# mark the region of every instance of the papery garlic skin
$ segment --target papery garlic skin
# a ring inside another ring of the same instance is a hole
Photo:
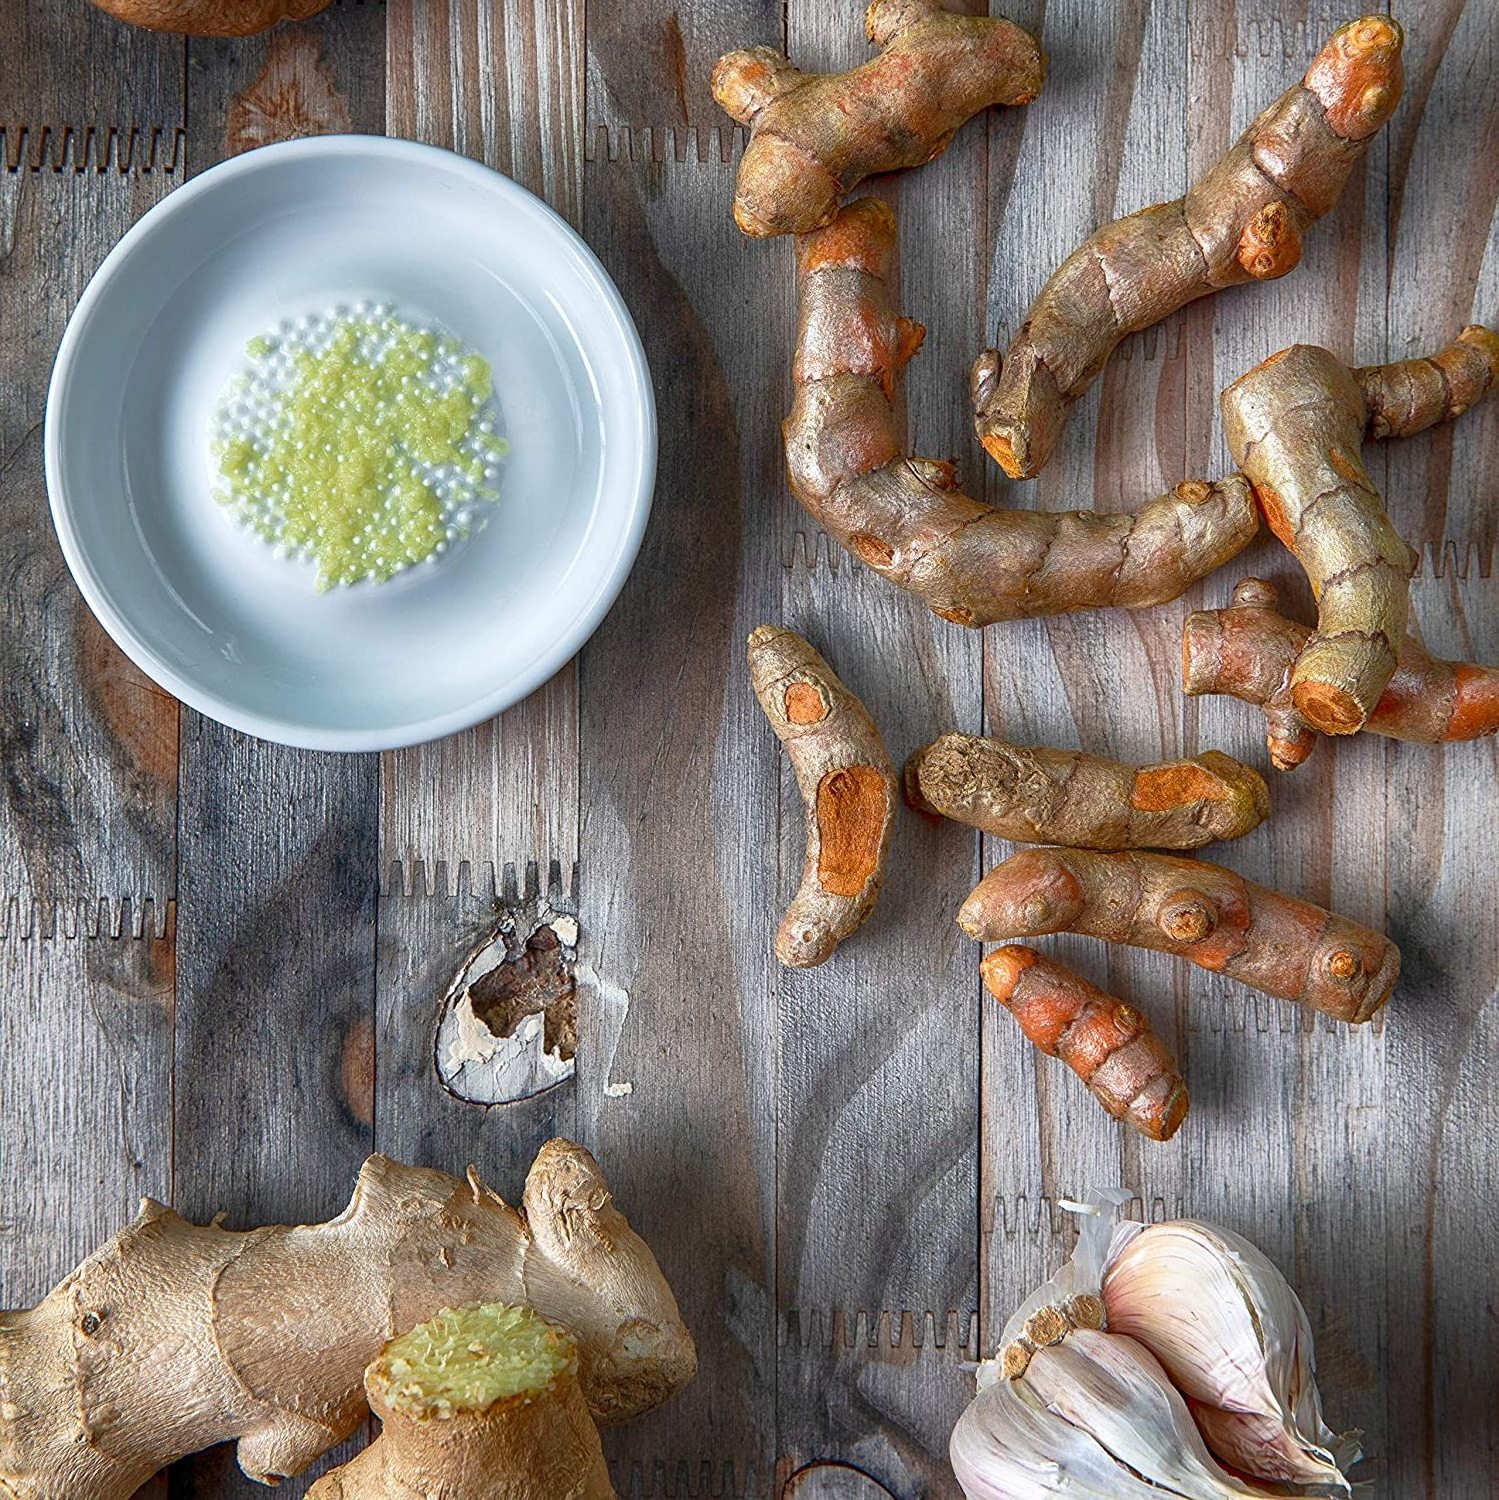
[[[950,1443],[951,1463],[968,1500],[1041,1500],[1064,1495],[1070,1500],[1161,1500],[1170,1495],[1189,1500],[1242,1500],[1267,1494],[1226,1474],[1212,1459],[1184,1403],[1160,1365],[1144,1347],[1128,1337],[1083,1328],[1031,1353],[1023,1376],[986,1383],[957,1424]]]
[[[1252,1244],[1229,1231],[1191,1220],[1150,1225],[1118,1224],[1103,1273],[1102,1290],[1110,1331],[1135,1337],[1153,1352],[1189,1403],[1204,1438],[1216,1457],[1243,1474],[1291,1487],[1299,1494],[1348,1497],[1352,1489],[1341,1469],[1358,1459],[1357,1442],[1330,1432],[1324,1421],[1315,1380],[1310,1326],[1301,1303],[1278,1269]]]

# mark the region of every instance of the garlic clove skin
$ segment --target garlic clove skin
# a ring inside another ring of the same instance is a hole
[[[1154,1357],[1133,1339],[1092,1329],[1075,1328],[1057,1343],[1033,1350],[1022,1374],[1012,1380],[997,1379],[984,1386],[957,1423],[950,1444],[951,1463],[968,1500],[1163,1500],[1245,1500],[1268,1493],[1226,1474],[1212,1459],[1183,1401]]]
[[[1261,1251],[1232,1232],[1189,1220],[1150,1225],[1118,1225],[1103,1276],[1102,1291],[1110,1331],[1131,1336],[1151,1350],[1187,1400],[1205,1441],[1216,1457],[1236,1471],[1307,1496],[1348,1497],[1352,1489],[1341,1469],[1358,1458],[1357,1442],[1333,1434],[1324,1423],[1314,1372],[1311,1331],[1304,1309],[1284,1277]]]

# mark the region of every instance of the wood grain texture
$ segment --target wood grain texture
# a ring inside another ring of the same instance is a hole
[[[86,929],[97,925],[98,905],[130,900],[137,918],[145,901],[153,900],[160,920],[175,892],[176,704],[125,659],[102,632],[67,575],[48,511],[42,467],[43,414],[51,363],[67,317],[88,277],[116,238],[171,185],[162,175],[45,173],[0,174],[0,323],[6,338],[6,378],[0,390],[0,504],[6,523],[0,545],[0,900],[16,930],[54,930],[60,905],[64,925],[76,927],[81,902]],[[53,225],[70,224],[71,253],[59,259]]]
[[[1402,1370],[1370,1401],[1386,1435],[1379,1470],[1391,1494],[1469,1494],[1498,1463],[1499,1330],[1480,1285],[1493,1280],[1494,1207],[1487,1149],[1494,1130],[1495,1100],[1482,1081],[1495,1044],[1499,941],[1490,876],[1499,854],[1493,811],[1498,751],[1484,741],[1421,757],[1393,744],[1383,754],[1390,925],[1406,956],[1400,999],[1387,1024],[1384,1117],[1393,1122],[1385,1168],[1387,1370]],[[1444,4],[1396,7],[1410,29],[1408,98],[1392,125],[1389,147],[1389,257],[1383,269],[1389,358],[1399,358],[1471,319],[1499,326],[1499,37],[1492,8]],[[1413,591],[1412,615],[1427,642],[1468,659],[1499,660],[1499,580],[1492,577],[1498,495],[1499,411],[1491,401],[1453,425],[1386,448],[1381,476],[1395,523],[1425,554],[1422,576]]]
[[[584,12],[581,0],[391,0],[387,10],[387,127],[392,134],[447,147],[503,170],[576,224],[580,216],[583,164]],[[553,679],[510,710],[466,733],[383,756],[381,812],[383,865],[422,866],[432,876],[444,865],[454,878],[466,861],[479,881],[501,879],[504,865],[560,864],[570,885],[578,854],[578,689],[575,663],[569,663]]]
[[[51,131],[53,148],[60,148],[63,134],[71,131],[78,152],[86,129],[106,136],[109,130],[128,131],[132,127],[172,132],[184,125],[184,38],[124,24],[82,0],[27,0],[7,6],[3,22],[4,65],[0,67],[0,131],[29,130],[34,148],[43,131]]]
[[[778,613],[780,563],[762,539],[780,482],[776,400],[791,332],[790,275],[766,274],[762,250],[741,237],[728,215],[733,165],[666,154],[664,161],[591,159],[586,176],[584,229],[632,307],[655,377],[662,435],[654,508],[637,569],[580,662],[583,716],[581,921],[609,1004],[584,1014],[578,1086],[581,1128],[676,1289],[701,1354],[698,1381],[663,1411],[606,1437],[621,1493],[769,1494],[774,1457],[775,1014],[770,946],[777,900],[777,746],[750,692],[743,660],[748,630]],[[633,1085],[622,1098],[604,1093],[605,1080]]]
[[[1149,1012],[1187,1072],[1193,1111],[1166,1147],[1127,1135],[980,994],[977,947],[950,920],[973,878],[1009,850],[960,827],[902,817],[886,892],[869,925],[819,971],[780,971],[768,942],[802,863],[802,804],[743,674],[743,637],[764,619],[805,631],[868,703],[896,757],[949,728],[1144,760],[1216,746],[1265,768],[1260,718],[1231,700],[1182,698],[1175,662],[1182,616],[1260,572],[1310,619],[1301,570],[1269,539],[1174,606],[961,631],[829,549],[785,492],[780,445],[794,323],[790,244],[747,242],[730,220],[735,143],[705,84],[720,51],[765,41],[820,69],[863,60],[860,3],[640,0],[342,0],[311,24],[232,44],[153,37],[61,0],[0,15],[0,348],[9,378],[0,389],[0,877],[0,1306],[27,1303],[129,1217],[142,1190],[238,1225],[336,1212],[368,1148],[459,1170],[470,1161],[512,1202],[537,1144],[558,1131],[589,1143],[677,1289],[703,1356],[698,1383],[661,1413],[606,1437],[622,1496],[957,1500],[944,1442],[1006,1315],[1073,1243],[1065,1199],[1119,1181],[1138,1216],[1216,1218],[1264,1246],[1308,1303],[1330,1419],[1365,1429],[1371,1497],[1478,1500],[1499,1468],[1492,1089],[1499,968],[1493,742],[1430,749],[1357,738],[1272,781],[1271,822],[1208,858],[1392,931],[1407,967],[1386,1018],[1354,1033],[1158,955],[1061,938],[1056,953]],[[46,515],[38,427],[55,341],[87,275],[120,232],[188,170],[273,139],[352,127],[440,142],[511,172],[583,228],[620,284],[647,342],[661,417],[660,480],[641,563],[581,660],[524,704],[464,737],[378,759],[283,752],[182,713],[150,685],[109,646],[67,582]],[[1328,0],[1020,0],[1004,10],[1043,33],[1053,76],[1037,103],[968,125],[941,161],[873,185],[901,214],[903,306],[930,329],[905,392],[916,449],[958,461],[975,490],[1005,505],[1129,507],[1180,478],[1224,472],[1217,389],[1280,346],[1310,339],[1358,362],[1425,351],[1470,319],[1499,320],[1499,27],[1473,0],[1395,5],[1408,30],[1408,98],[1289,279],[1211,298],[1124,345],[1073,416],[1053,467],[1033,485],[1008,484],[970,437],[965,372],[981,343],[1007,339],[1052,267],[1101,221],[1182,191],[1347,16]],[[437,1005],[460,960],[530,883],[579,915],[582,1031],[576,1081],[523,1104],[482,1109],[445,1093],[432,1066]],[[1431,649],[1499,661],[1494,403],[1452,427],[1365,454],[1399,527],[1424,550],[1412,611]],[[157,1481],[150,1500],[257,1495],[222,1447]]]
[[[183,709],[179,953],[175,1043],[175,1208],[192,1218],[225,1211],[232,1226],[324,1220],[344,1206],[360,1163],[373,1147],[375,918],[378,877],[379,759],[373,755],[312,754],[258,741]],[[333,7],[310,23],[238,42],[194,41],[190,54],[188,163],[194,173],[241,149],[274,139],[353,126],[378,131],[382,122],[383,30],[377,8]],[[216,1500],[258,1494],[226,1446],[173,1467],[170,1494]],[[303,1494],[312,1475],[287,1484],[292,1496]]]

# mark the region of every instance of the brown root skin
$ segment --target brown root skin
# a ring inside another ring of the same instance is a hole
[[[919,166],[941,154],[964,121],[992,105],[1024,105],[1036,97],[1045,78],[1045,60],[1033,37],[1011,21],[951,13],[936,0],[874,0],[866,14],[866,31],[881,55],[860,67],[835,75],[803,74],[775,50],[761,46],[721,56],[711,75],[714,97],[731,117],[750,128],[750,139],[739,168],[733,215],[747,235],[760,237],[809,231],[829,222],[845,194],[870,175]]]
[[[778,960],[791,967],[812,967],[829,959],[837,945],[868,919],[882,886],[897,803],[897,777],[878,731],[862,702],[845,687],[822,656],[803,638],[784,628],[762,625],[749,635],[748,660],[754,693],[788,755],[806,806],[806,854],[800,887],[781,923],[773,945]]]
[[[382,1357],[369,1367],[365,1382],[370,1407],[383,1424],[379,1436],[350,1462],[324,1475],[309,1491],[310,1500],[504,1500],[615,1500],[597,1431],[580,1388],[575,1367],[566,1370],[542,1388],[474,1409],[412,1413],[407,1403],[392,1401],[392,1376]]]
[[[1276,997],[1295,1001],[1352,1024],[1368,1021],[1387,1001],[1399,971],[1400,951],[1382,935],[1311,904],[1249,882],[1225,868],[1172,855],[1136,852],[1108,853],[1050,848],[1024,850],[990,870],[963,905],[958,923],[969,936],[984,942],[1077,931],[1107,941],[1172,953]]]
[[[845,207],[828,226],[798,240],[800,321],[794,369],[795,401],[783,429],[790,487],[801,505],[840,545],[890,581],[916,594],[944,619],[967,626],[1102,607],[1144,607],[1169,601],[1239,552],[1256,534],[1259,519],[1247,483],[1237,474],[1215,484],[1192,481],[1128,514],[999,510],[963,494],[951,464],[909,455],[894,401],[899,372],[920,344],[922,329],[897,313],[888,289],[898,243],[895,215],[880,199],[861,199]]]
[[[1283,276],[1298,263],[1303,233],[1333,206],[1370,139],[1398,104],[1403,82],[1401,28],[1387,16],[1373,15],[1347,24],[1329,39],[1302,80],[1262,113],[1229,152],[1182,198],[1142,210],[1101,228],[1062,264],[1039,294],[1002,362],[993,350],[981,355],[972,375],[977,431],[987,450],[1012,478],[1036,477],[1051,457],[1069,409],[1093,383],[1122,337],[1149,328],[1186,304],[1224,288]]]
[[[1377,440],[1408,437],[1460,416],[1492,390],[1499,379],[1499,333],[1479,325],[1470,325],[1447,347],[1435,355],[1354,370],[1365,408],[1366,437]]]
[[[1291,671],[1288,694],[1299,715],[1323,733],[1350,734],[1361,728],[1394,672],[1397,646],[1405,635],[1415,554],[1394,529],[1360,455],[1367,418],[1363,397],[1353,373],[1326,349],[1300,344],[1275,354],[1221,393],[1226,437],[1237,462],[1250,481],[1270,529],[1304,567],[1318,602],[1319,624]]]
[[[1195,757],[1145,766],[1131,766],[1080,752],[1017,746],[993,739],[950,733],[913,753],[905,767],[906,800],[918,810],[936,813],[1014,842],[1045,843],[1109,850],[1136,848],[1195,849],[1215,840],[1237,838],[1257,827],[1270,813],[1268,790],[1257,772],[1215,749]]]
[[[1060,1058],[1087,1086],[1106,1112],[1152,1140],[1169,1141],[1188,1114],[1188,1094],[1173,1058],[1139,1011],[1096,987],[1066,967],[1028,947],[1014,945],[995,950],[984,958],[980,971],[986,988],[1015,1018],[1025,1036],[1048,1056]]]
[[[327,8],[332,0],[91,0],[97,7],[120,20],[152,30],[190,35],[236,37],[258,33],[286,20],[298,21],[307,19]]]
[[[529,1304],[578,1339],[583,1394],[597,1418],[611,1421],[638,1415],[672,1396],[696,1371],[694,1346],[654,1257],[617,1210],[596,1163],[584,1148],[559,1139],[543,1147],[529,1173],[521,1210],[507,1206],[471,1172],[468,1181],[372,1155],[364,1166],[348,1209],[326,1224],[235,1232],[192,1224],[148,1199],[135,1222],[89,1258],[30,1311],[0,1314],[0,1493],[14,1500],[125,1500],[158,1469],[214,1443],[236,1441],[243,1471],[264,1483],[299,1472],[355,1429],[366,1413],[362,1374],[388,1338],[458,1303],[497,1300]]]
[[[1240,582],[1227,609],[1194,612],[1186,620],[1183,636],[1183,688],[1188,695],[1224,694],[1262,708],[1267,720],[1267,743],[1273,764],[1280,770],[1292,770],[1309,756],[1319,737],[1291,704],[1288,691],[1291,669],[1313,632],[1277,613],[1278,596],[1273,586],[1256,578]],[[1395,672],[1363,728],[1368,732],[1405,741],[1427,744],[1473,740],[1499,732],[1499,668],[1435,659],[1408,635],[1398,654]]]

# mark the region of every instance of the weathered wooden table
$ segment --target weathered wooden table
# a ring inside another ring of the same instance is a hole
[[[742,239],[729,218],[736,142],[707,94],[709,65],[726,46],[766,40],[824,68],[866,55],[855,0],[398,0],[337,3],[316,21],[243,42],[185,42],[121,27],[80,0],[12,0],[0,21],[0,611],[0,1306],[29,1304],[150,1195],[238,1225],[335,1213],[370,1149],[458,1170],[471,1160],[512,1194],[536,1145],[559,1131],[589,1143],[674,1282],[701,1349],[701,1376],[668,1410],[610,1437],[622,1493],[769,1496],[809,1462],[854,1464],[898,1497],[957,1494],[944,1454],[972,1358],[1072,1242],[1061,1199],[1117,1179],[1152,1217],[1198,1213],[1250,1234],[1288,1270],[1312,1313],[1330,1418],[1365,1429],[1375,1496],[1492,1495],[1499,1454],[1494,1058],[1499,1037],[1499,831],[1493,742],[1433,751],[1369,739],[1336,745],[1275,785],[1274,820],[1219,856],[1241,871],[1388,928],[1405,950],[1405,977],[1381,1025],[1339,1029],[1157,956],[1060,944],[1085,971],[1148,1009],[1188,1071],[1193,1114],[1168,1147],[1124,1135],[979,992],[975,951],[950,921],[961,896],[996,854],[963,829],[904,820],[877,918],[823,970],[780,971],[767,941],[801,865],[801,807],[741,669],[743,637],[761,619],[804,629],[866,697],[897,757],[950,726],[1143,759],[1215,745],[1264,764],[1259,716],[1233,703],[1182,698],[1176,664],[1181,616],[1261,571],[1309,605],[1295,566],[1268,541],[1177,606],[963,632],[830,551],[786,495],[778,443],[792,335],[791,244]],[[662,458],[650,534],[626,592],[577,663],[500,720],[438,744],[383,756],[312,755],[253,741],[178,707],[111,647],[68,581],[47,515],[40,448],[46,379],[63,324],[89,272],[138,214],[224,155],[298,133],[358,129],[435,141],[489,162],[548,198],[597,247],[634,311],[657,376]],[[1010,331],[1053,264],[1101,220],[1180,191],[1306,62],[1345,7],[1255,0],[1025,0],[1010,13],[1043,31],[1053,74],[1039,103],[974,123],[935,166],[878,186],[902,213],[905,309],[931,328],[907,387],[918,452],[960,455],[971,481],[1010,504],[1130,506],[1181,478],[1224,471],[1217,389],[1285,343],[1312,340],[1364,361],[1435,349],[1468,319],[1499,314],[1499,17],[1492,0],[1408,3],[1408,97],[1290,279],[1203,302],[1119,351],[1040,483],[1006,487],[969,437],[965,371],[982,339]],[[588,986],[577,1081],[534,1101],[485,1111],[446,1095],[432,1071],[434,1007],[468,944],[528,883],[576,894]],[[1445,654],[1499,660],[1497,404],[1456,427],[1368,454],[1398,524],[1424,554],[1414,607],[1428,644]],[[182,1464],[148,1494],[225,1497],[253,1492],[224,1449]],[[826,1470],[817,1495],[882,1495],[847,1470]]]

